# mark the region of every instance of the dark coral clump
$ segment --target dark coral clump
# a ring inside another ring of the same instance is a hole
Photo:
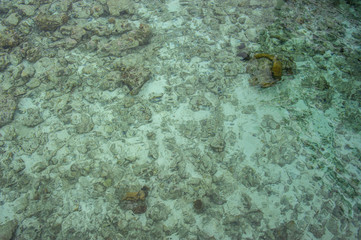
[[[193,206],[196,212],[199,213],[203,212],[204,208],[204,204],[203,204],[202,200],[198,199],[193,202]]]

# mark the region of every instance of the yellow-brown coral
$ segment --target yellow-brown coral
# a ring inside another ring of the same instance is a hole
[[[277,81],[272,81],[274,82],[263,82],[259,83],[260,87],[263,88],[267,88],[274,85],[276,82]]]
[[[144,201],[146,196],[146,193],[142,190],[141,190],[137,192],[127,192],[126,195],[122,200],[133,201]]]
[[[271,69],[272,74],[273,78],[278,79],[276,80],[281,80],[282,74],[282,65],[281,61],[277,60],[278,59],[274,58],[273,63],[273,65]]]
[[[269,54],[261,53],[257,53],[259,54],[255,54],[254,57],[258,59],[261,58],[266,58],[272,61],[274,60],[274,56]]]
[[[148,195],[149,188],[147,186],[143,186],[140,191],[136,192],[127,192],[125,197],[121,200],[134,201],[144,201],[145,199]]]
[[[277,57],[274,56],[269,54],[261,53],[259,53],[254,55],[254,57],[257,59],[262,58],[266,58],[272,61],[272,66],[271,70],[273,78],[277,80],[281,80],[282,74],[282,65],[281,61],[277,60]],[[268,86],[261,86],[264,87],[268,87],[272,85],[274,84],[272,84]]]

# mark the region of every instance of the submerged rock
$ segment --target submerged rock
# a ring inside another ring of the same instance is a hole
[[[225,147],[225,142],[222,138],[218,137],[214,137],[211,141],[210,145],[212,150],[216,152],[223,152]]]
[[[118,16],[124,13],[132,13],[133,11],[133,5],[132,1],[126,0],[107,0],[107,4],[110,14],[114,16]]]
[[[12,48],[18,45],[21,41],[20,37],[18,33],[12,30],[8,30],[6,29],[0,31],[0,47],[3,48]]]
[[[23,124],[26,126],[30,127],[34,127],[38,125],[44,121],[44,120],[41,115],[41,113],[39,110],[39,109],[30,108],[26,111],[26,115],[23,118]]]
[[[5,70],[10,63],[10,60],[8,55],[4,54],[5,55],[0,55],[0,71],[1,71]]]
[[[167,219],[169,217],[170,209],[163,203],[159,202],[151,206],[151,207],[147,213],[147,217],[155,222],[163,221]]]
[[[138,94],[141,88],[150,78],[150,72],[149,70],[142,67],[130,67],[123,70],[122,75],[122,82],[129,88],[130,92],[131,95],[135,95]]]
[[[12,239],[13,233],[14,233],[16,229],[18,224],[17,223],[15,220],[10,220],[12,221],[7,221],[7,222],[1,225],[0,226],[0,239],[3,240],[8,240]]]
[[[57,14],[51,15],[39,14],[35,19],[35,21],[37,25],[41,30],[48,31],[53,31],[59,27],[64,24],[69,20],[69,16],[63,13],[64,14]]]
[[[94,125],[94,124],[91,117],[87,114],[81,114],[80,119],[80,121],[76,124],[75,125],[76,132],[79,134],[87,133],[91,131],[93,129]]]
[[[278,81],[272,77],[272,74],[271,69],[272,65],[270,61],[266,59],[251,59],[250,64],[247,68],[247,72],[251,74],[251,78],[249,80],[250,85],[255,86],[259,86],[263,88],[272,86],[273,85]]]
[[[1,127],[9,123],[13,120],[13,116],[17,105],[16,100],[14,96],[10,94],[6,94],[0,93],[0,127]]]
[[[278,60],[275,56],[268,54],[264,54],[260,53],[253,56],[257,59],[264,58],[268,59],[272,61],[272,63],[270,67],[270,70],[272,78],[266,76],[269,75],[267,70],[261,68],[264,68],[264,65],[260,65],[258,66],[263,66],[258,68],[259,71],[262,72],[266,73],[263,78],[257,78],[258,80],[258,85],[259,85],[264,88],[269,87],[273,85],[278,81],[281,80],[282,74],[282,64],[280,60]],[[258,74],[261,75],[263,74]]]
[[[149,41],[151,37],[151,31],[149,25],[144,24],[140,24],[139,28],[123,34],[119,37],[115,39],[110,40],[110,41],[103,45],[98,45],[98,48],[102,51],[111,55],[117,56],[121,56],[128,52],[126,51],[132,49],[133,49],[147,44]]]

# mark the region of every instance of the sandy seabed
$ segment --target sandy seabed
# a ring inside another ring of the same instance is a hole
[[[143,1],[117,0],[72,1],[68,0],[18,0],[0,1],[0,239],[108,239],[357,239],[361,237],[360,161],[361,151],[361,86],[360,78],[361,6],[355,1],[270,0],[200,1],[175,0]],[[276,77],[273,67],[277,60],[282,66],[282,78]],[[254,58],[257,53],[268,54],[269,58]]]

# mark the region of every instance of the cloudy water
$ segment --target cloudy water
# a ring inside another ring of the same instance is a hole
[[[300,240],[317,239],[361,239],[360,221],[361,217],[361,107],[361,3],[355,0],[136,0],[0,0],[0,240],[56,239],[60,240],[185,239],[189,240],[280,239]]]

